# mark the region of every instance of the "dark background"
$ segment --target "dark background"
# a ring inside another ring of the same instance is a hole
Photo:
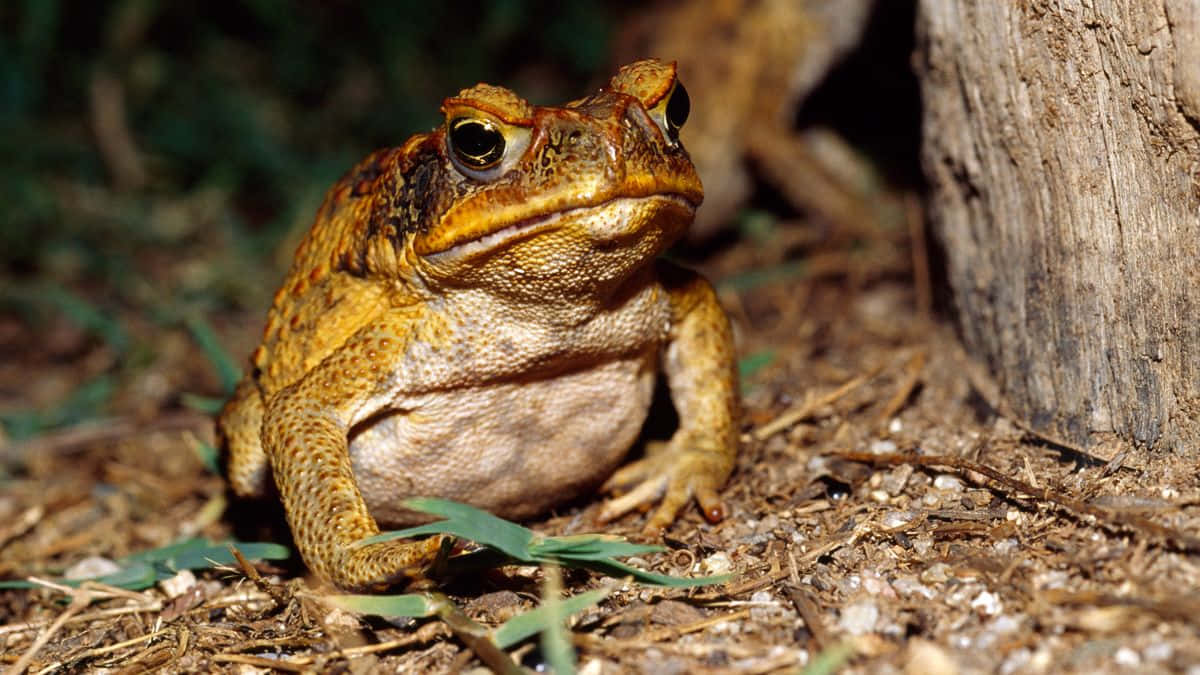
[[[314,0],[251,0],[235,3],[152,0],[93,1],[11,0],[0,4],[0,385],[0,443],[114,412],[145,417],[181,406],[212,412],[235,379],[278,282],[327,188],[362,155],[438,124],[441,99],[481,80],[506,85],[536,103],[558,103],[590,91],[612,73],[609,45],[639,3],[588,1],[565,3],[516,0],[482,3]],[[894,182],[910,186],[918,181],[916,88],[908,71],[913,3],[884,0],[861,47],[799,111],[797,123],[830,125],[870,154]],[[768,189],[762,203],[778,205]]]

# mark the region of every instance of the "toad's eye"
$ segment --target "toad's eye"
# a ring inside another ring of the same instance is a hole
[[[668,131],[673,140],[678,140],[678,133],[687,120],[690,112],[690,97],[682,83],[677,83],[672,92],[666,105],[665,115]]]
[[[505,138],[495,124],[487,120],[463,117],[450,121],[448,132],[449,144],[456,158],[467,167],[477,170],[489,169],[499,163],[503,157],[505,148]]]

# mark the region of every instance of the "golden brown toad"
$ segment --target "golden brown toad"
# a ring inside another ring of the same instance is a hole
[[[717,493],[733,467],[737,442],[737,388],[730,325],[705,279],[655,258],[684,232],[702,198],[702,186],[677,136],[689,106],[672,64],[643,60],[620,69],[607,88],[561,107],[534,107],[507,89],[480,84],[444,101],[445,125],[364,159],[331,189],[274,302],[253,367],[219,417],[232,486],[240,495],[262,495],[272,475],[300,551],[311,569],[345,589],[374,589],[420,577],[441,548],[439,539],[354,545],[386,526],[414,522],[401,500],[420,495],[461,500],[510,518],[529,517],[599,486],[633,489],[605,505],[600,518],[612,519],[640,505],[660,502],[645,529],[657,532],[693,497],[710,520],[724,516]],[[614,473],[642,427],[661,366],[682,423],[668,444]]]

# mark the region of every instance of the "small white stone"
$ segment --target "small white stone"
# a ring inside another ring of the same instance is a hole
[[[189,591],[197,582],[196,578],[191,570],[184,569],[178,572],[173,576],[158,583],[161,589],[168,599],[173,599],[178,597]]]
[[[1002,609],[1002,602],[997,594],[987,591],[983,591],[976,596],[971,602],[970,606],[974,609],[978,609],[983,614],[987,616],[994,616],[1000,613]]]
[[[1007,538],[994,542],[992,546],[994,552],[1001,555],[1010,555],[1016,552],[1019,548],[1019,542],[1014,538]]]
[[[733,564],[727,553],[723,551],[718,551],[707,557],[701,563],[701,572],[706,575],[719,575],[730,574],[733,569]]]
[[[333,629],[354,630],[361,627],[361,623],[357,617],[349,612],[338,608],[331,608],[324,618],[323,623],[326,628]]]
[[[1147,661],[1155,662],[1166,661],[1170,659],[1174,656],[1174,648],[1170,643],[1160,642],[1147,646],[1143,651],[1143,658]]]
[[[893,580],[891,584],[895,591],[902,596],[921,596],[927,599],[933,599],[935,592],[927,586],[911,576],[902,576]]]
[[[900,433],[903,429],[903,424],[899,418],[891,418],[893,419],[889,422],[888,431],[893,434]]]
[[[1017,618],[1010,615],[1001,615],[993,619],[987,627],[987,630],[997,634],[1008,634],[1016,632],[1020,629],[1021,623]]]
[[[1034,587],[1040,590],[1050,590],[1066,588],[1070,582],[1069,574],[1065,571],[1061,570],[1049,570],[1041,573],[1034,576],[1033,581]]]
[[[113,561],[107,558],[99,556],[88,556],[67,568],[63,577],[70,580],[84,580],[113,574],[120,571],[121,567]]]
[[[750,618],[755,621],[762,622],[769,621],[782,614],[782,610],[776,598],[768,591],[759,591],[752,594],[750,600],[753,603],[750,608]]]
[[[577,671],[578,675],[601,675],[603,671],[603,663],[598,659],[593,658],[585,662]]]
[[[1024,671],[1028,672],[1025,667],[1032,661],[1032,653],[1030,649],[1026,648],[1021,648],[1010,653],[1000,666],[999,671],[1000,675],[1012,675],[1015,673]]]
[[[887,454],[896,453],[898,446],[894,441],[888,440],[875,440],[869,445],[870,452],[874,454]]]
[[[916,517],[913,512],[905,510],[906,511],[890,511],[884,514],[882,518],[882,526],[888,529],[892,529],[907,525],[913,521]]]
[[[940,646],[930,641],[917,638],[911,641],[908,648],[904,673],[920,673],[924,675],[956,675],[960,672],[958,666],[948,652]]]
[[[1141,658],[1138,652],[1126,646],[1122,646],[1115,652],[1113,657],[1116,664],[1128,667],[1138,666],[1141,662]]]
[[[946,491],[962,491],[964,487],[963,481],[957,476],[950,474],[940,474],[934,478],[933,484],[936,489]]]
[[[934,543],[932,537],[927,536],[913,537],[911,540],[914,552],[923,557],[928,556],[932,550],[933,544]]]
[[[941,562],[936,562],[921,572],[919,577],[921,581],[927,584],[935,584],[942,583],[948,580],[950,576],[950,569],[948,564]]]
[[[880,616],[880,611],[875,602],[868,600],[861,600],[847,606],[843,609],[838,621],[838,628],[852,635],[859,636],[872,632]]]

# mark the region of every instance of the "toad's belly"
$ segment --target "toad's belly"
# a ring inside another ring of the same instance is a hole
[[[399,503],[411,496],[436,496],[469,503],[507,518],[524,518],[544,512],[556,504],[591,491],[615,470],[639,433],[652,399],[655,374],[652,354],[633,359],[617,361],[544,380],[523,381],[426,395],[397,410],[359,425],[351,439],[350,452],[357,483],[373,516],[385,527],[420,522]]]

